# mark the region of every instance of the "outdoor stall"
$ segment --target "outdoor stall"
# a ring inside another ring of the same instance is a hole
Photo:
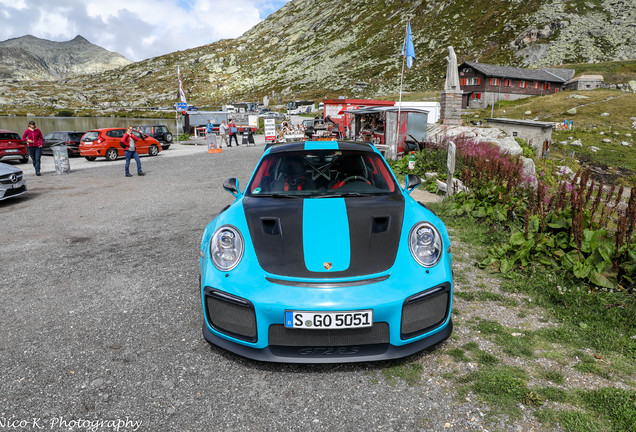
[[[426,134],[428,115],[428,111],[415,108],[381,107],[369,107],[345,110],[344,113],[351,116],[351,123],[347,126],[355,140],[372,143],[385,154],[388,159],[396,159],[398,155],[414,150],[419,150],[426,139]]]

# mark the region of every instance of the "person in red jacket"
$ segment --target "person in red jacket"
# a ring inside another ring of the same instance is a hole
[[[121,144],[125,151],[125,177],[132,177],[129,171],[129,167],[131,158],[135,159],[137,167],[137,172],[139,176],[144,176],[145,174],[142,170],[140,160],[138,153],[136,149],[135,143],[139,138],[132,133],[133,129],[130,125],[121,140]]]
[[[27,142],[30,157],[31,157],[35,171],[37,176],[41,176],[40,169],[40,162],[42,150],[43,141],[43,137],[42,133],[36,126],[35,121],[32,120],[28,122],[28,127],[23,134],[22,139]]]
[[[229,143],[228,147],[231,147],[232,143],[232,139],[233,137],[235,141],[237,146],[239,146],[238,142],[237,133],[237,129],[236,125],[232,119],[231,118],[228,125],[229,131]]]

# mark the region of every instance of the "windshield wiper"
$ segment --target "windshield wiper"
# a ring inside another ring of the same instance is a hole
[[[370,193],[350,192],[346,192],[344,193],[332,193],[313,196],[313,198],[323,198],[344,197],[365,197],[377,195],[374,193]]]
[[[258,194],[251,194],[251,197],[265,197],[278,198],[297,199],[301,199],[304,197],[297,195],[293,195],[277,193],[260,193]]]

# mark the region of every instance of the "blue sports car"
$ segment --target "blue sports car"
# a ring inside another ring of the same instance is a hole
[[[300,363],[354,362],[393,359],[413,354],[448,338],[452,332],[451,309],[453,288],[450,241],[443,221],[409,195],[420,183],[418,176],[408,175],[405,190],[401,187],[381,154],[371,144],[351,142],[309,141],[271,146],[265,150],[244,192],[240,190],[237,179],[226,180],[223,186],[237,198],[208,224],[203,235],[200,252],[200,284],[203,314],[203,335],[208,342],[243,356],[262,361]]]

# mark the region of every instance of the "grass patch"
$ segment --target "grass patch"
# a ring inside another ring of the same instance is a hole
[[[498,364],[501,361],[497,357],[489,353],[480,350],[477,354],[477,361],[480,365],[484,365],[485,366]]]
[[[565,390],[553,387],[542,387],[535,390],[538,395],[545,400],[564,403],[568,400],[568,392]]]
[[[568,392],[553,388],[541,388],[536,391],[541,397],[557,402],[565,402],[579,406],[583,411],[543,409],[534,414],[541,422],[549,424],[559,424],[565,432],[587,432],[591,431],[606,432],[624,432],[633,431],[636,424],[636,391],[611,388],[604,388],[592,390],[580,390]]]
[[[500,346],[501,346],[504,352],[512,356],[518,357],[533,358],[534,356],[534,342],[532,334],[527,334],[514,335],[507,330],[507,329],[497,322],[485,320],[480,320],[475,327],[477,330],[486,335],[494,335],[494,342]]]
[[[520,417],[520,411],[517,406],[520,402],[526,404],[533,399],[532,393],[528,388],[526,383],[529,375],[522,369],[508,366],[486,366],[480,370],[472,373],[465,377],[463,381],[467,383],[467,388],[473,391],[480,399],[488,404],[494,411],[507,414],[513,417]]]
[[[553,370],[545,369],[541,371],[539,375],[543,378],[553,383],[557,384],[561,384],[565,381],[564,376],[561,372]]]
[[[622,370],[636,374],[636,340],[632,339],[636,317],[636,296],[619,293],[601,293],[589,290],[586,286],[578,285],[562,275],[553,274],[542,269],[534,269],[522,275],[516,275],[510,280],[502,282],[502,289],[523,292],[533,295],[535,305],[546,308],[561,325],[555,328],[544,329],[534,332],[535,336],[551,342],[578,349],[590,348],[606,359],[620,363]]]
[[[418,384],[421,378],[423,367],[420,363],[403,363],[382,369],[382,373],[386,381],[391,385],[397,385],[398,380],[402,380],[410,386]]]
[[[574,353],[574,357],[579,359],[579,362],[575,364],[573,368],[581,372],[595,374],[607,379],[611,379],[610,375],[605,369],[600,366],[598,361],[592,356],[588,354],[583,352],[578,351]]]
[[[470,358],[466,356],[465,351],[459,348],[452,348],[447,351],[447,354],[451,356],[456,362],[469,362]]]

